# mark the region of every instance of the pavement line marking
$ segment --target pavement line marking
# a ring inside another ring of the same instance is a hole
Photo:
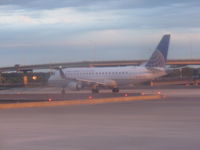
[[[49,101],[43,102],[32,102],[18,103],[4,104],[0,104],[0,109],[4,109],[19,108],[23,108],[40,107],[46,107],[61,106],[65,106],[80,105],[97,104],[109,103],[126,102],[132,101],[149,100],[156,100],[164,98],[164,96],[162,95],[150,95],[146,96],[138,96],[122,97],[104,98],[93,99],[71,100],[55,101],[47,102]]]

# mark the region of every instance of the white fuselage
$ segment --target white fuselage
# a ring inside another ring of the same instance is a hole
[[[84,87],[89,86],[87,87],[92,87],[92,92],[94,93],[98,93],[98,87],[107,87],[112,88],[112,92],[119,92],[119,87],[122,86],[127,86],[131,84],[134,84],[152,80],[153,79],[157,78],[166,74],[165,67],[166,62],[167,58],[168,49],[169,45],[170,35],[166,34],[168,35],[164,35],[148,61],[143,64],[139,66],[114,67],[104,67],[88,68],[90,67],[82,68],[71,68],[61,69],[61,68],[52,75],[49,79],[49,84],[56,86],[62,86],[63,88],[67,87],[72,90],[78,90]]]
[[[49,83],[50,85],[59,86],[68,86],[69,83],[73,81],[74,82],[78,82],[85,85],[90,85],[90,83],[102,85],[109,87],[118,87],[126,85],[138,83],[148,81],[157,78],[166,74],[165,70],[162,68],[148,69],[145,67],[141,66],[135,67],[137,66],[129,66],[127,67],[106,67],[86,68],[69,68],[63,69],[63,72],[67,80],[62,78],[59,71],[56,71],[49,79]]]

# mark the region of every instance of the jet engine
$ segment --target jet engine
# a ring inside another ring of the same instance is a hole
[[[74,81],[72,81],[68,83],[67,87],[71,90],[79,90],[83,88],[83,85],[81,83]]]

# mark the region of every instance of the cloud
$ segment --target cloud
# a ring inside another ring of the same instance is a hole
[[[84,29],[85,31],[90,30],[118,29],[121,28],[140,29],[169,28],[167,29],[176,28],[195,28],[199,27],[200,23],[199,16],[200,18],[200,13],[198,5],[200,2],[192,0],[193,1],[179,0],[169,1],[151,0],[153,1],[145,0],[124,0],[126,1],[117,0],[62,0],[58,2],[55,0],[37,0],[33,1],[17,0],[1,0],[0,3],[2,9],[0,9],[0,24],[2,28],[22,28],[24,29],[32,27],[32,26],[36,28],[43,26],[55,26],[63,28],[68,28],[69,31]]]
[[[96,9],[98,8],[105,9],[119,9],[142,8],[147,8],[152,7],[150,8],[163,6],[180,5],[184,4],[189,5],[198,5],[200,2],[195,0],[189,0],[191,1],[185,0],[171,0],[167,1],[155,0],[122,0],[74,0],[34,0],[30,1],[26,0],[1,0],[0,3],[0,5],[14,5],[31,9],[51,9],[67,7],[88,8],[88,10],[90,9],[94,10],[93,7]]]
[[[24,0],[0,0],[0,60],[7,58],[13,58],[9,63],[41,63],[51,61],[68,61],[91,60],[92,56],[92,49],[95,49],[99,60],[120,59],[135,59],[148,58],[161,36],[166,33],[172,33],[172,41],[171,45],[170,58],[178,56],[181,57],[188,57],[188,50],[192,42],[192,47],[197,54],[194,56],[199,57],[200,23],[200,11],[199,6],[200,2],[195,0],[170,0],[166,1],[158,0],[74,0],[36,0],[32,1]],[[27,61],[20,60],[21,56]]]

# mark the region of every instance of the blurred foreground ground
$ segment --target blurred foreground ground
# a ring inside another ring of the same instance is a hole
[[[111,104],[89,105],[65,107],[39,108],[10,109],[6,110],[0,110],[0,149],[4,150],[56,150],[103,150],[101,149],[110,150],[158,150],[156,149],[165,150],[171,149],[176,150],[180,149],[183,150],[194,150],[199,149],[200,145],[200,88],[188,88],[183,88],[148,89],[139,89],[133,91],[140,91],[150,93],[159,91],[167,96],[164,100],[141,101]],[[26,92],[31,93],[46,92],[55,93],[59,92],[59,89],[45,89],[42,90],[34,89],[13,89],[4,91],[0,91],[1,93],[18,92]],[[101,92],[111,92],[106,90],[105,90]],[[82,91],[83,93],[90,91]]]

